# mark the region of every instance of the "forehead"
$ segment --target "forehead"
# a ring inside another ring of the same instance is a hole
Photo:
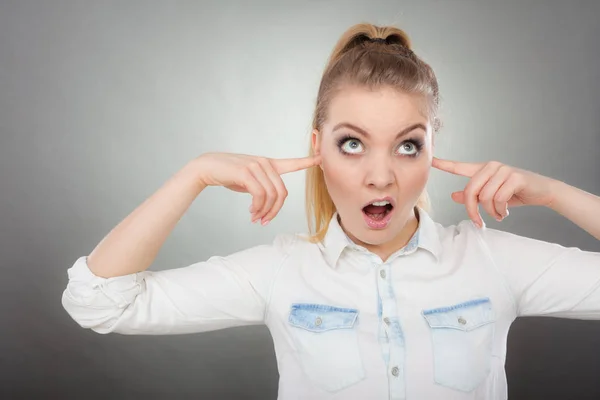
[[[373,89],[353,86],[340,89],[332,99],[329,105],[325,130],[340,122],[347,122],[358,125],[369,131],[396,131],[410,124],[420,122],[427,125],[427,117],[423,111],[425,103],[422,96],[410,94],[388,87]]]

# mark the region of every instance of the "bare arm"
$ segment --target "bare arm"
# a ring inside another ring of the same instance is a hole
[[[197,196],[208,186],[221,186],[234,191],[249,193],[253,199],[249,217],[251,221],[270,221],[277,215],[288,193],[280,175],[317,165],[319,158],[275,159],[231,153],[205,153],[188,163],[106,235],[89,256],[80,256],[67,272],[69,279],[61,300],[64,308],[79,325],[99,333],[146,334],[170,334],[200,332],[263,322],[271,284],[283,258],[294,242],[293,237],[280,237],[270,245],[257,246],[226,256],[214,256],[207,260],[183,267],[156,271],[145,271],[153,262],[169,234]]]
[[[320,161],[318,156],[290,159],[271,159],[247,155],[220,153],[206,153],[192,160],[173,176],[158,190],[115,227],[100,242],[87,258],[87,266],[94,275],[104,278],[128,275],[146,270],[153,262],[166,239],[197,196],[208,186],[223,186],[236,191],[249,193],[252,197],[251,218],[253,222],[260,220],[266,223],[274,218],[280,210],[287,195],[287,191],[279,175],[308,168],[317,165]]]
[[[600,197],[577,188],[560,181],[554,181],[553,191],[554,191],[554,199],[548,207],[570,220],[600,241]]]
[[[600,241],[600,197],[557,180],[528,171],[508,166],[498,162],[478,163],[469,163],[433,158],[432,166],[441,170],[470,178],[464,190],[452,194],[453,200],[466,206],[469,216],[475,224],[481,227],[483,223],[478,208],[478,204],[482,204],[488,214],[500,221],[508,215],[508,208],[526,205],[545,206],[564,216]]]
[[[140,205],[105,236],[89,255],[87,261],[89,269],[97,276],[107,278],[126,275],[146,270],[153,262],[166,239],[197,196],[206,186],[201,182],[197,158],[188,163],[151,196]]]

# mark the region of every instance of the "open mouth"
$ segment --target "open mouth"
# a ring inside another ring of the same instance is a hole
[[[378,201],[375,201],[365,206],[362,210],[365,221],[370,228],[375,229],[382,229],[386,227],[391,219],[392,214],[394,209],[392,202],[388,200],[382,200]]]
[[[384,205],[374,205],[372,204],[368,205],[362,209],[364,214],[376,221],[382,220],[393,210],[393,206],[389,203]]]

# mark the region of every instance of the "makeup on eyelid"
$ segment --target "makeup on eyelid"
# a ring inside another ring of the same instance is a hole
[[[433,148],[431,124],[427,116],[423,115],[421,99],[393,88],[382,88],[378,90],[353,86],[345,88],[333,98],[328,108],[327,118],[319,131],[315,130],[312,138],[314,149],[322,155],[323,179],[342,228],[353,241],[370,249],[394,247],[409,239],[418,225],[412,204],[417,204],[426,186],[430,169],[430,158]]]
[[[416,138],[405,139],[396,147],[399,148],[408,144],[412,144],[414,146],[415,152],[411,154],[404,154],[400,153],[400,155],[410,157],[415,157],[419,155],[423,148],[424,144],[422,139],[415,137]],[[345,155],[355,155],[361,153],[354,153],[343,149],[343,146],[347,143],[352,141],[361,145],[363,145],[360,139],[356,137],[349,135],[345,135],[336,140],[337,147],[340,152]]]

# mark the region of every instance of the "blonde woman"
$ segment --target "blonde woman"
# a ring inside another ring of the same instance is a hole
[[[507,383],[504,369],[507,337],[512,322],[519,316],[539,315],[600,320],[600,255],[484,227],[478,207],[501,221],[513,206],[532,205],[552,208],[600,240],[600,198],[562,182],[495,162],[472,164],[434,158],[434,136],[438,129],[438,84],[433,70],[412,51],[407,34],[396,28],[362,24],[352,27],[339,39],[323,75],[317,98],[309,157],[297,159],[278,159],[236,154],[214,153],[200,155],[183,168],[117,226],[86,256],[80,257],[68,271],[69,281],[61,303],[79,325],[102,334],[176,334],[208,331],[243,325],[266,324],[273,337],[280,375],[279,399],[507,399]],[[307,169],[306,192],[310,234],[281,234],[271,243],[173,270],[147,271],[170,232],[194,200],[207,186],[221,186],[253,196],[248,218],[265,225],[276,217],[288,194],[280,175]],[[463,190],[452,194],[452,200],[464,204],[470,219],[453,226],[442,226],[429,216],[425,189],[431,167],[471,178]]]

